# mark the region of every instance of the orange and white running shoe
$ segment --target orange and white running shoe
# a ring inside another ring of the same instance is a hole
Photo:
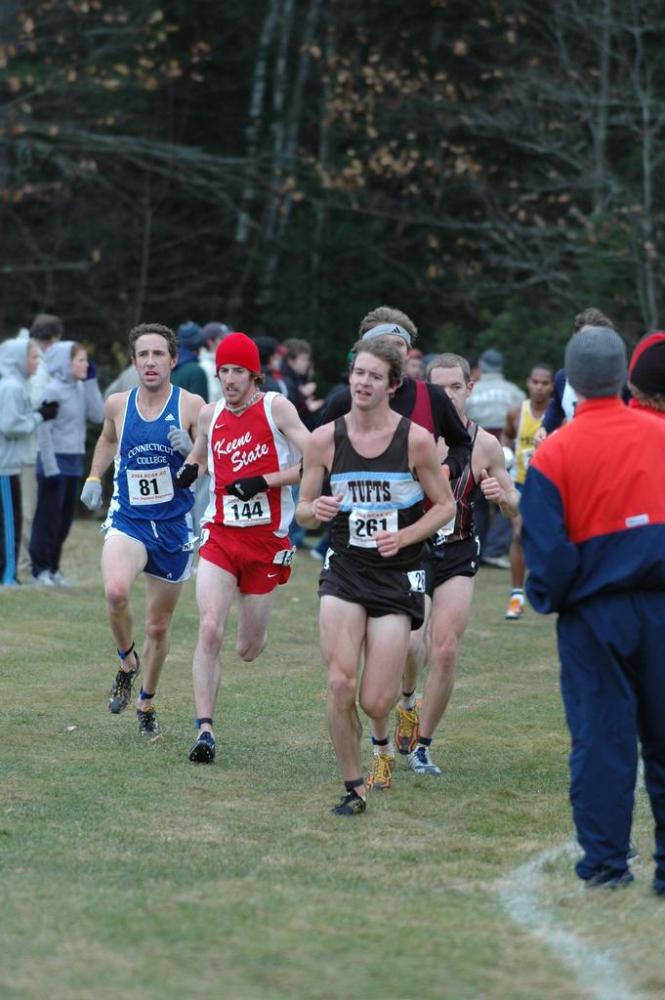
[[[524,604],[523,599],[516,595],[511,597],[505,616],[505,619],[512,620],[517,620],[522,617],[524,609]]]

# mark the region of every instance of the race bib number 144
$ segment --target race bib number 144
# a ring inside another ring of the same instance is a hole
[[[269,524],[271,520],[271,513],[267,493],[257,493],[251,500],[243,501],[231,495],[223,495],[223,522],[226,526],[237,527],[248,527],[263,524]]]

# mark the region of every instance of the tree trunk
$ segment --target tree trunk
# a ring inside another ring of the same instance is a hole
[[[258,45],[250,102],[246,132],[247,154],[248,164],[247,177],[241,197],[241,204],[237,222],[235,238],[237,243],[243,245],[247,242],[250,225],[249,211],[256,189],[256,181],[257,161],[260,135],[262,128],[262,111],[267,78],[270,49],[280,7],[280,0],[269,0],[268,8],[263,23]]]

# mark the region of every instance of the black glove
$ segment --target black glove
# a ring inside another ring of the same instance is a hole
[[[261,491],[268,489],[267,482],[263,476],[256,476],[238,479],[225,487],[227,493],[229,493],[242,500],[249,500]]]
[[[36,412],[40,413],[44,421],[49,421],[55,419],[57,416],[60,404],[56,401],[48,402],[44,401]]]
[[[197,463],[192,463],[190,464],[184,464],[175,475],[174,484],[176,488],[188,488],[194,483],[198,476],[198,471],[199,467]]]

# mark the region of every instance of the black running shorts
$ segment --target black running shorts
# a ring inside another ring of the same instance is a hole
[[[479,553],[480,547],[477,535],[469,538],[433,547],[432,553],[427,562],[426,586],[428,596],[432,596],[434,590],[453,577],[459,576],[474,577],[479,569]]]
[[[405,614],[411,618],[411,630],[419,629],[424,620],[425,573],[423,567],[407,572],[390,568],[389,564],[384,567],[369,567],[365,564],[359,564],[358,560],[335,552],[329,547],[319,579],[319,596],[331,596],[362,606],[370,617],[380,617],[391,614]]]

